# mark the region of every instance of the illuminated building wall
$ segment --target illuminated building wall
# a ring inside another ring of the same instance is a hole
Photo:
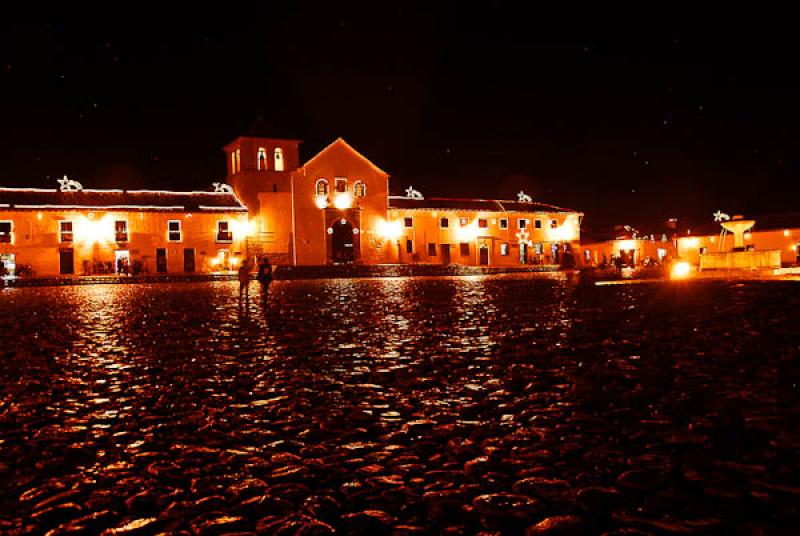
[[[407,197],[391,197],[390,202],[390,213],[392,221],[398,222],[399,235],[397,241],[401,263],[425,263],[506,266],[563,264],[570,255],[576,262],[580,237],[580,213],[554,206],[531,202],[461,199],[415,199]]]
[[[294,207],[296,219],[297,253],[297,264],[308,265],[353,261],[368,264],[397,263],[396,249],[392,248],[382,233],[387,218],[388,202],[388,175],[341,139],[337,139],[294,173]]]
[[[517,266],[523,264],[560,264],[566,255],[576,255],[580,237],[580,213],[546,204],[523,201],[445,200],[389,197],[389,175],[340,138],[336,140],[303,165],[297,167],[297,141],[266,138],[240,138],[225,148],[229,172],[227,181],[250,209],[250,216],[262,240],[254,249],[267,254],[278,264],[318,265],[341,262],[354,262],[367,264],[416,263]],[[259,148],[283,147],[287,166],[283,172],[270,174],[259,163]],[[447,229],[440,228],[440,218],[446,216],[453,222]],[[520,219],[529,222],[528,227],[520,227]],[[406,228],[407,216],[414,223]],[[507,220],[508,226],[501,226],[500,220]]]
[[[186,271],[205,272],[233,269],[246,253],[245,247],[248,222],[246,209],[231,193],[193,192],[168,192],[105,190],[66,191],[0,188],[0,258],[7,267],[13,265],[17,272],[30,266],[36,276],[116,272],[118,257],[127,259],[131,271],[135,262],[147,273],[182,273]]]
[[[622,238],[592,243],[585,243],[581,245],[581,253],[580,266],[599,266],[612,263],[614,257],[622,257],[624,264],[637,266],[646,263],[648,259],[659,262],[668,262],[676,257],[674,243],[670,240],[665,241],[660,238],[646,239]]]
[[[780,251],[781,265],[795,265],[800,264],[800,257],[797,252],[800,247],[800,214],[792,227],[772,229],[755,227],[752,231],[744,233],[745,247],[751,247],[758,251],[766,251],[775,250]],[[724,239],[724,243],[720,244],[721,240],[720,234],[705,234],[701,235],[683,236],[678,239],[678,248],[680,256],[694,265],[699,265],[701,251],[715,252],[732,250],[734,241],[733,236],[729,233]],[[760,225],[757,219],[756,226]]]

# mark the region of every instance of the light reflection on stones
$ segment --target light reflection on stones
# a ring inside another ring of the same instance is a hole
[[[245,531],[441,532],[472,533],[483,530],[542,534],[636,529],[646,532],[727,532],[742,526],[773,528],[797,524],[799,417],[798,412],[800,289],[796,284],[715,282],[587,288],[561,275],[275,282],[265,300],[255,284],[246,303],[238,304],[236,283],[56,287],[1,290],[0,412],[0,532],[97,532],[114,527],[131,533],[187,529],[200,534]]]

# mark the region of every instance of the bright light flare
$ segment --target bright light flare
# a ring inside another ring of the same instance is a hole
[[[324,209],[328,207],[328,201],[327,196],[321,195],[317,195],[319,196],[315,196],[315,202],[316,206],[320,209]]]
[[[637,249],[635,240],[621,240],[617,242],[617,248],[621,251],[628,251]]]
[[[342,192],[337,194],[334,200],[334,206],[338,209],[347,209],[351,208],[352,204],[352,198],[350,194],[346,192]]]
[[[107,214],[99,219],[90,219],[80,214],[75,222],[74,236],[76,241],[87,244],[102,243],[110,243],[115,241],[115,231],[113,218]]]
[[[387,222],[385,221],[381,221],[378,226],[378,234],[385,239],[390,240],[395,240],[401,236],[402,232],[402,223],[399,219],[394,221]]]
[[[573,241],[578,240],[578,224],[570,218],[568,218],[559,226],[553,229],[550,229],[550,238],[555,241]]]
[[[673,264],[670,270],[670,278],[674,280],[675,279],[683,279],[687,278],[691,275],[692,267],[688,262],[680,261]]]
[[[456,230],[457,237],[460,242],[469,242],[475,239],[478,235],[479,229],[477,221],[473,221],[473,222],[467,225],[462,227],[458,227]]]
[[[256,221],[240,220],[234,220],[231,224],[231,230],[235,239],[240,240],[250,236],[254,235],[256,231]]]

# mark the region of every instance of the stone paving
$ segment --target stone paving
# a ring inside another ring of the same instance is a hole
[[[794,532],[800,518],[800,286],[797,282],[702,281],[597,287],[577,283],[561,274],[510,274],[497,276],[276,281],[267,297],[253,283],[248,301],[239,304],[236,282],[79,286],[0,289],[0,532],[10,534],[149,534],[153,533],[370,534],[765,534]]]

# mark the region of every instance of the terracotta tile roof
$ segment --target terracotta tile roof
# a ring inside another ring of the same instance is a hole
[[[440,198],[425,198],[421,199],[399,196],[389,196],[389,208],[419,210],[457,210],[491,212],[576,212],[569,209],[543,203],[533,202],[523,202],[504,200],[462,199]]]
[[[77,209],[141,211],[182,211],[189,212],[220,211],[243,212],[248,210],[233,193],[221,192],[181,192],[150,190],[96,190],[86,189],[79,191],[63,191],[52,189],[20,188],[0,188],[0,209],[33,210],[54,210]]]

